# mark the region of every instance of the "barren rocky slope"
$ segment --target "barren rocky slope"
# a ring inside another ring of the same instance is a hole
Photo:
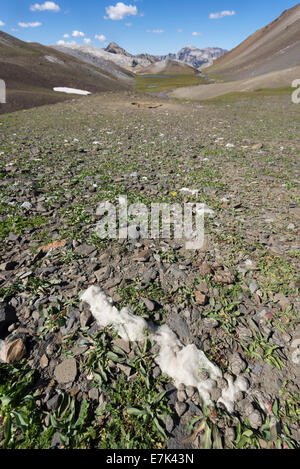
[[[249,78],[279,70],[285,69],[300,65],[300,4],[295,5],[297,6],[283,12],[281,16],[249,37],[237,47],[215,61],[209,72],[225,80],[236,80]]]
[[[184,87],[175,89],[168,94],[176,98],[185,99],[204,100],[232,93],[245,93],[253,91],[278,89],[283,88],[290,88],[291,95],[293,90],[292,90],[291,86],[294,80],[297,80],[300,75],[300,66],[296,66],[287,69],[271,72],[251,78],[220,83]]]
[[[27,43],[0,31],[0,78],[6,82],[7,92],[7,105],[0,108],[0,112],[10,112],[65,100],[66,96],[53,91],[53,87],[65,87],[81,89],[93,92],[128,89],[130,85],[131,73],[104,62],[89,64],[79,59],[36,43]]]

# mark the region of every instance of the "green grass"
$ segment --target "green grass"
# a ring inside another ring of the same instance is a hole
[[[201,77],[194,75],[175,75],[171,76],[167,76],[166,78],[158,77],[147,77],[137,76],[135,79],[135,87],[136,91],[141,92],[154,93],[171,90],[176,88],[195,85],[207,84],[207,80]]]
[[[248,99],[268,97],[276,96],[285,95],[291,94],[293,90],[291,87],[288,86],[284,87],[268,89],[260,89],[252,91],[240,92],[233,92],[229,93],[219,96],[207,99],[205,102],[215,104],[221,104],[232,103],[238,101],[242,98],[246,98]]]
[[[2,221],[0,221],[0,241],[4,240],[10,233],[21,235],[25,230],[32,229],[36,229],[42,226],[47,221],[40,216],[34,217],[30,217],[13,216],[9,217]]]

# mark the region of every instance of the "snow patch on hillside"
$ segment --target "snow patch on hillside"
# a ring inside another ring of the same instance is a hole
[[[71,88],[65,87],[54,87],[53,90],[57,92],[60,92],[70,94],[87,95],[93,94],[91,92],[83,90]]]

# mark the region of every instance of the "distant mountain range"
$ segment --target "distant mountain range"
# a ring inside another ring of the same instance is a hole
[[[83,61],[92,61],[101,59],[112,62],[122,67],[135,72],[139,72],[144,68],[149,66],[154,63],[169,60],[175,60],[189,65],[197,69],[204,68],[212,65],[214,60],[226,54],[228,51],[221,48],[208,47],[203,49],[199,49],[194,46],[187,46],[183,48],[176,54],[172,53],[162,56],[158,56],[147,54],[132,55],[115,43],[111,42],[105,49],[101,49],[86,45],[80,45],[68,44],[51,46],[61,52],[68,53]]]
[[[188,64],[197,69],[201,68],[205,68],[213,64],[214,60],[226,54],[228,51],[224,49],[220,48],[208,47],[201,49],[196,48],[194,45],[183,47],[177,54],[168,54],[167,58],[173,60],[177,60]]]

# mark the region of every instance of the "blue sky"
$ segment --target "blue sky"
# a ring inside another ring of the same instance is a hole
[[[194,45],[198,47],[214,46],[231,49],[255,31],[273,20],[285,10],[297,4],[297,0],[214,0],[210,1],[194,0],[124,0],[120,2],[116,0],[58,0],[52,1],[36,0],[0,0],[0,29],[25,41],[33,41],[48,45],[63,41],[67,42],[74,41],[79,44],[87,43],[97,47],[103,47],[113,40],[133,54],[145,52],[156,54],[164,54],[177,51],[185,45]]]

